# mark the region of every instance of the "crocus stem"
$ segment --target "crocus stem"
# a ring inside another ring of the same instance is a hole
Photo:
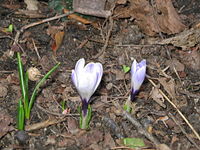
[[[84,99],[82,99],[82,114],[84,118],[87,114],[88,106],[88,101]]]
[[[139,90],[133,90],[132,88],[131,92],[131,96],[130,100],[133,102],[134,101],[136,96],[139,92]]]
[[[86,110],[84,109],[83,111],[83,107],[82,107],[80,119],[80,128],[83,129],[88,129],[89,128],[89,124],[91,119],[91,114],[92,110],[90,105],[87,105],[87,109]]]
[[[131,105],[132,101],[130,99],[130,97],[129,97],[124,105],[124,110],[128,112],[129,113],[131,113],[132,109]]]
[[[87,116],[82,116],[81,129],[87,129],[89,125],[88,124],[87,120]],[[83,112],[82,111],[82,113],[83,113]]]

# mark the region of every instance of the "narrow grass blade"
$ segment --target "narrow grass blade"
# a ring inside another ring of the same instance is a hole
[[[18,112],[17,117],[17,126],[18,130],[24,130],[25,116],[23,104],[22,99],[21,97],[18,104],[18,110],[17,114]]]
[[[24,105],[25,116],[27,117],[28,109],[28,105],[29,101],[28,96],[28,89],[26,81],[27,83],[26,79],[25,81],[23,66],[20,54],[18,51],[17,53],[18,69],[20,81],[20,85],[22,94],[22,98]]]
[[[51,69],[38,83],[35,88],[30,99],[28,111],[28,118],[27,119],[31,118],[30,117],[30,115],[31,109],[35,100],[37,94],[40,87],[51,74],[57,69],[60,64],[59,62],[58,64]]]

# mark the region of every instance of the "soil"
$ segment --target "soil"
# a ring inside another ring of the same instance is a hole
[[[62,150],[72,150],[87,149],[95,150],[122,149],[129,149],[122,144],[122,138],[127,137],[136,138],[140,138],[144,140],[146,147],[141,149],[167,149],[166,146],[173,150],[181,149],[188,150],[195,150],[199,148],[200,141],[188,125],[176,110],[182,113],[198,134],[200,134],[200,83],[199,79],[200,73],[200,59],[199,42],[194,46],[183,50],[179,47],[172,45],[149,44],[149,41],[158,41],[162,39],[159,34],[152,36],[147,36],[134,22],[131,18],[119,19],[114,20],[114,23],[107,47],[101,55],[102,48],[106,45],[104,39],[109,31],[110,22],[100,18],[90,18],[94,21],[104,26],[100,30],[91,25],[84,25],[75,20],[69,19],[63,19],[55,20],[35,26],[29,28],[22,32],[19,38],[20,49],[25,71],[31,67],[36,67],[43,75],[49,71],[57,62],[61,62],[60,66],[50,77],[40,89],[33,107],[30,120],[26,121],[26,132],[19,132],[16,127],[18,101],[21,96],[20,83],[18,74],[16,54],[16,47],[13,46],[15,35],[21,27],[43,19],[35,19],[13,14],[18,9],[5,8],[4,6],[11,1],[3,1],[0,7],[0,28],[6,28],[11,24],[15,25],[13,33],[0,32],[0,133],[0,149],[7,150],[13,149]],[[101,62],[103,66],[104,72],[101,83],[97,90],[91,99],[92,115],[89,130],[79,130],[79,117],[77,109],[81,104],[79,96],[71,80],[71,70],[74,69],[76,62],[81,58],[85,58],[86,62]],[[154,136],[162,145],[156,144],[139,131],[139,129],[126,118],[119,108],[114,104],[118,103],[122,107],[130,95],[131,81],[130,73],[125,73],[122,69],[123,65],[130,66],[135,58],[138,62],[146,58],[147,62],[147,76],[133,104],[134,110],[131,115],[141,124],[144,130]],[[191,28],[199,23],[200,16],[199,11],[200,2],[197,0],[187,1],[176,0],[173,4],[187,28]],[[60,46],[56,51],[51,49],[53,40],[51,36],[47,31],[53,27],[61,28],[64,33],[64,37]],[[67,111],[67,115],[62,115],[61,101],[65,101]],[[159,92],[158,89],[163,91],[164,93],[176,107],[175,109]],[[48,13],[47,18],[54,16],[55,12],[49,10],[48,5],[43,6]],[[17,1],[12,1],[13,5],[25,8],[24,3]],[[33,90],[37,82],[30,80],[30,95]],[[167,39],[176,35],[164,35]],[[151,84],[150,80],[154,82],[157,86],[155,87]],[[39,56],[35,53],[37,48]],[[96,58],[97,54],[101,54]]]

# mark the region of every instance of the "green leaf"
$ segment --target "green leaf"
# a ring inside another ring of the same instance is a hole
[[[123,65],[122,68],[125,73],[129,72],[130,71],[130,67],[125,65]]]
[[[31,97],[30,100],[28,107],[28,113],[26,117],[28,120],[30,117],[30,115],[31,109],[35,100],[37,94],[40,87],[52,73],[57,69],[60,64],[59,62],[57,65],[56,65],[46,74],[44,76],[38,83],[34,89]]]
[[[20,85],[22,93],[22,98],[25,114],[26,118],[27,117],[28,109],[29,98],[28,97],[28,86],[27,88],[28,84],[27,78],[28,77],[24,76],[24,71],[22,62],[20,53],[18,51],[17,53],[18,69],[20,81]]]
[[[62,111],[64,111],[66,107],[65,108],[66,104],[66,102],[67,101],[63,100],[62,99],[61,104]]]
[[[24,110],[22,99],[21,97],[18,104],[17,122],[17,126],[18,130],[24,130],[25,115]]]
[[[145,147],[145,144],[143,139],[139,138],[124,138],[123,140],[123,144],[128,147],[132,148]]]
[[[9,32],[13,32],[13,28],[14,28],[12,24],[10,24],[7,31]]]
[[[130,105],[124,104],[123,109],[129,113],[133,112],[132,111],[132,109]]]
[[[9,26],[9,27],[4,29],[3,31],[6,32],[11,32],[12,34],[14,27],[11,23]]]

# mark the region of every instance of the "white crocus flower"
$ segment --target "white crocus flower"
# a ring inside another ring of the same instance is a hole
[[[131,99],[132,101],[137,93],[138,93],[141,86],[145,78],[146,72],[146,60],[143,60],[139,63],[136,62],[138,61],[134,60],[131,67]]]
[[[94,63],[92,62],[85,65],[85,61],[84,58],[82,58],[77,61],[79,62],[77,62],[74,70],[72,70],[72,80],[83,102],[89,103],[90,98],[96,90],[98,86],[100,83],[103,73],[103,68],[101,63]]]

